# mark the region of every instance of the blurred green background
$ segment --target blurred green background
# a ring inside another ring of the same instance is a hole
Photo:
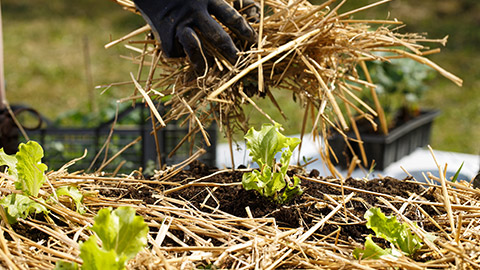
[[[136,67],[129,60],[121,59],[121,55],[129,56],[130,52],[121,45],[106,50],[103,46],[111,40],[116,39],[145,24],[142,18],[124,10],[112,1],[98,0],[67,1],[63,0],[5,0],[1,2],[3,17],[5,71],[8,101],[12,104],[25,104],[33,107],[52,120],[78,113],[94,115],[105,119],[112,115],[104,108],[111,108],[116,99],[128,96],[133,90],[131,86],[115,87],[101,94],[102,89],[95,89],[94,86],[113,82],[129,81],[129,72],[136,72]],[[355,18],[397,18],[407,25],[400,31],[427,33],[429,38],[436,39],[449,35],[447,46],[442,48],[442,52],[429,58],[463,79],[465,85],[461,88],[440,76],[436,77],[422,102],[423,106],[440,109],[442,113],[434,125],[432,145],[435,149],[476,154],[480,151],[480,0],[395,0],[389,3],[355,15]],[[300,124],[297,103],[283,107],[291,120],[283,123],[287,132],[298,133]],[[371,0],[351,0],[341,9],[345,11],[375,2]]]

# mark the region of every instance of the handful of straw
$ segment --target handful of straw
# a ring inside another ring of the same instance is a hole
[[[207,145],[209,140],[203,126],[215,120],[230,141],[232,132],[239,129],[246,132],[248,125],[242,106],[247,103],[251,104],[271,122],[276,121],[255,104],[253,97],[258,96],[269,98],[274,106],[283,114],[281,107],[274,97],[272,91],[292,91],[300,107],[305,108],[303,134],[308,117],[314,123],[311,131],[322,135],[325,149],[321,154],[326,161],[332,158],[327,139],[329,130],[334,129],[344,136],[346,141],[353,140],[361,142],[355,123],[354,114],[369,121],[376,128],[373,118],[379,116],[382,133],[387,133],[383,112],[375,93],[375,85],[371,80],[365,62],[375,60],[386,61],[396,58],[408,58],[429,66],[458,85],[462,85],[462,80],[429,60],[424,56],[440,50],[430,50],[420,43],[433,42],[445,43],[445,40],[430,40],[419,34],[400,34],[393,29],[403,23],[396,20],[357,20],[350,18],[356,13],[391,1],[384,0],[340,14],[339,9],[346,1],[327,0],[322,5],[313,5],[306,0],[261,0],[261,21],[253,26],[259,34],[258,44],[242,53],[236,65],[231,65],[220,56],[214,56],[216,64],[196,80],[186,59],[164,59],[159,45],[148,36],[143,40],[130,41],[127,47],[139,54],[131,60],[139,64],[137,76],[131,75],[135,86],[135,93],[126,100],[143,98],[151,108],[156,130],[173,120],[184,119],[183,124],[189,124],[190,132],[182,143],[193,137],[196,133],[201,132]],[[164,104],[170,108],[165,115],[160,116],[151,100],[168,94],[172,98]],[[109,47],[149,31],[151,27],[147,25],[105,46]],[[358,97],[367,88],[376,102],[373,108]],[[128,10],[136,12],[134,4],[129,0],[113,0]],[[141,72],[147,65],[151,69],[147,79],[140,78]],[[347,138],[345,132],[353,128],[357,138]],[[366,80],[362,80],[357,72],[364,72]],[[334,169],[331,162],[327,163],[334,174]],[[132,44],[143,45],[138,48]]]

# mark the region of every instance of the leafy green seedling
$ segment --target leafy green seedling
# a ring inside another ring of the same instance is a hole
[[[46,180],[45,172],[48,167],[40,161],[44,155],[43,149],[38,143],[30,140],[27,144],[21,143],[19,146],[19,150],[14,157],[17,159],[16,169],[18,173],[18,181],[16,182],[20,186],[16,188],[23,191],[28,195],[32,196],[37,197],[40,189],[43,184]]]
[[[31,214],[35,213],[37,214],[42,212],[46,214],[49,212],[43,204],[44,200],[38,196],[41,187],[47,179],[45,173],[48,167],[40,161],[44,155],[43,149],[36,141],[28,141],[30,142],[20,144],[18,152],[14,155],[9,155],[5,153],[3,149],[0,149],[0,166],[8,166],[7,174],[15,180],[15,188],[23,193],[21,194],[13,193],[0,200],[0,204],[6,208],[7,217],[10,223],[15,223],[18,218],[25,218]],[[84,207],[82,203],[83,195],[74,187],[60,187],[57,191],[57,196],[66,195],[72,198],[76,205],[76,208],[79,213],[84,213]],[[39,203],[29,198],[29,196],[35,197]]]
[[[377,237],[382,237],[393,245],[392,249],[383,249],[374,243],[371,239],[371,235],[368,236],[366,240],[364,249],[356,248],[353,253],[354,257],[358,259],[360,258],[367,259],[377,259],[384,255],[388,255],[399,256],[399,251],[400,251],[409,256],[413,255],[423,244],[421,238],[414,234],[412,232],[407,224],[398,222],[395,216],[387,216],[378,208],[371,208],[366,212],[364,217],[367,221],[366,226],[374,231]]]
[[[43,205],[31,199],[27,196],[20,194],[15,194],[15,193],[7,196],[0,200],[0,205],[4,206],[6,210],[7,218],[9,223],[13,224],[17,222],[17,218],[21,218],[26,219],[29,215],[43,213],[47,214],[48,212],[47,208]],[[38,198],[39,201],[44,201],[40,198]]]
[[[462,168],[463,168],[464,163],[463,161],[461,165],[453,177],[451,181],[451,182],[455,183],[456,182]]]
[[[85,207],[83,204],[83,195],[76,187],[68,186],[63,186],[57,189],[56,188],[56,192],[57,196],[67,196],[71,198],[75,204],[76,210],[78,213],[83,214],[85,213]]]
[[[371,235],[367,235],[366,240],[364,245],[364,249],[356,248],[353,252],[354,257],[357,259],[379,259],[383,256],[392,254],[392,249],[384,249],[379,246],[372,240]]]
[[[136,255],[139,251],[145,247],[147,243],[148,227],[141,216],[136,216],[134,208],[128,207],[120,207],[113,211],[109,208],[105,208],[100,210],[94,220],[94,224],[91,229],[97,234],[90,236],[88,240],[80,245],[80,256],[83,261],[81,269],[86,270],[98,270],[102,269],[109,270],[121,270],[125,269],[125,264]],[[76,263],[71,263],[60,261],[56,264],[56,270],[63,269],[67,270],[80,269]],[[98,246],[98,239],[101,240],[102,246]]]
[[[3,198],[0,202],[1,205],[5,207],[9,222],[15,223],[17,218],[24,218],[33,213],[48,213],[47,209],[41,204],[31,200],[28,196],[37,197],[41,187],[46,180],[45,171],[47,170],[47,166],[41,162],[44,154],[41,146],[36,141],[28,141],[30,142],[20,144],[18,152],[14,155],[8,155],[0,148],[0,166],[8,166],[7,172],[11,177],[15,179],[15,185],[16,189],[21,191],[24,195],[13,193]],[[38,198],[39,202],[44,199]]]
[[[288,177],[287,172],[290,161],[293,151],[300,143],[300,139],[296,138],[288,138],[279,132],[280,125],[264,124],[259,132],[252,127],[245,136],[247,142],[246,146],[250,151],[250,155],[255,163],[257,163],[260,169],[244,174],[242,178],[242,185],[247,190],[255,190],[263,196],[269,198],[278,203],[285,203],[292,199],[294,196],[302,194],[303,192],[300,186],[300,179],[293,175],[293,180]],[[276,163],[275,156],[277,153],[281,153],[280,163]]]

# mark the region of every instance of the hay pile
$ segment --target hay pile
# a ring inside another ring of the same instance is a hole
[[[245,49],[237,63],[233,66],[217,55],[215,59],[216,65],[210,68],[206,74],[196,79],[186,59],[167,59],[162,56],[160,45],[148,37],[140,39],[133,38],[151,29],[148,25],[106,45],[107,48],[129,39],[127,46],[139,55],[130,59],[139,64],[137,76],[131,75],[136,87],[135,94],[123,100],[144,98],[149,104],[159,129],[171,120],[184,119],[184,124],[188,122],[191,132],[188,137],[200,131],[207,145],[210,145],[203,126],[214,120],[231,141],[231,134],[237,130],[245,132],[249,127],[243,108],[244,104],[250,103],[265,116],[265,121],[276,121],[255,104],[254,97],[260,96],[270,99],[272,104],[282,113],[281,102],[295,102],[292,100],[277,102],[273,93],[277,91],[291,91],[299,107],[304,110],[303,129],[305,133],[308,117],[312,125],[311,131],[327,139],[327,130],[333,128],[342,134],[351,128],[357,133],[357,137],[349,140],[362,141],[356,129],[355,121],[361,118],[367,119],[376,128],[373,118],[379,116],[382,130],[387,133],[384,114],[375,93],[374,86],[364,62],[376,60],[386,61],[390,59],[406,57],[429,66],[458,85],[463,81],[426,58],[427,54],[438,53],[439,49],[431,50],[424,45],[433,42],[445,44],[446,40],[430,40],[419,34],[401,34],[395,30],[403,24],[396,20],[361,20],[351,19],[354,14],[390,1],[383,0],[361,8],[340,14],[338,10],[346,1],[329,0],[317,7],[304,0],[291,1],[283,0],[265,0],[260,2],[265,9],[264,19],[253,26],[259,34],[259,43],[253,47]],[[158,99],[165,95],[171,95],[171,99],[165,103],[171,109],[163,116],[159,116],[150,99]],[[375,104],[368,105],[359,98],[367,90],[373,97]],[[130,11],[135,12],[134,4],[128,0],[115,1]],[[324,151],[323,158],[327,161],[331,159],[332,151]],[[140,76],[142,69],[150,69],[146,78]],[[357,70],[365,74],[366,80],[361,80]],[[335,174],[335,168],[328,161],[331,172]],[[328,150],[328,143],[325,139],[324,147]]]
[[[291,269],[295,268],[358,269],[480,269],[480,218],[480,191],[464,180],[454,183],[430,175],[430,181],[437,184],[421,184],[426,188],[425,192],[403,197],[353,188],[335,179],[326,180],[302,176],[303,183],[314,182],[344,192],[344,197],[329,194],[308,198],[307,203],[326,209],[325,215],[313,216],[313,227],[286,228],[279,226],[273,217],[237,217],[207,205],[197,208],[188,201],[171,197],[170,191],[194,185],[205,187],[204,201],[215,200],[215,188],[223,185],[210,180],[215,175],[229,174],[229,170],[215,172],[200,179],[182,179],[183,184],[160,175],[172,175],[172,171],[159,173],[155,179],[145,179],[137,173],[122,177],[110,177],[99,175],[80,175],[63,170],[49,173],[47,182],[39,193],[46,198],[54,188],[67,185],[78,187],[85,196],[83,201],[88,213],[81,215],[73,210],[74,204],[66,197],[51,199],[46,205],[51,214],[44,219],[41,215],[26,219],[19,219],[18,223],[11,226],[6,222],[5,213],[1,211],[2,221],[0,227],[0,266],[11,269],[51,269],[56,261],[60,260],[81,263],[79,241],[86,241],[93,232],[89,229],[97,212],[106,207],[132,206],[145,220],[149,227],[148,246],[129,262],[128,269],[195,269],[201,267],[237,269]],[[412,230],[424,240],[426,231],[437,236],[435,242],[429,242],[418,252],[415,260],[408,257],[384,257],[378,260],[355,260],[351,252],[364,243],[339,239],[339,234],[345,234],[343,229],[353,224],[365,224],[363,218],[351,214],[351,205],[354,201],[391,210],[403,222],[407,222]],[[15,190],[14,183],[7,179],[2,179],[1,190],[3,196]],[[339,228],[326,236],[316,231],[327,225]],[[369,193],[378,198],[376,201],[366,201],[360,197],[361,193]],[[429,201],[424,198],[425,193],[433,195],[437,201]],[[435,208],[436,215],[427,214],[426,207]]]

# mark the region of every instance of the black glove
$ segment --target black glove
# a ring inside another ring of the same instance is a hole
[[[215,20],[212,15],[233,32],[239,39],[252,43],[256,42],[257,35],[253,29],[237,11],[223,0],[134,0],[137,7],[152,29],[157,39],[161,41],[163,51],[167,57],[183,57],[187,55],[192,63],[195,70],[200,73],[204,72],[210,57],[212,48],[217,51],[232,64],[236,62],[238,50],[231,38]],[[247,6],[245,14],[252,16],[255,21],[259,9],[252,0],[240,0],[242,4],[235,4],[239,9]]]

